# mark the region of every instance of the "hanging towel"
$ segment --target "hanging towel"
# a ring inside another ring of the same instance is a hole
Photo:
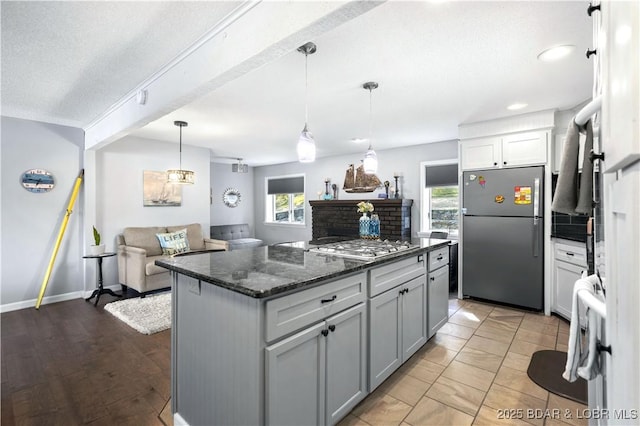
[[[578,124],[572,119],[568,127],[562,153],[560,169],[554,196],[551,208],[552,211],[574,215],[576,214],[575,210],[578,202],[577,197],[578,155],[579,157],[579,138],[580,134]]]
[[[593,147],[593,133],[591,119],[586,124],[586,137],[580,182],[580,186],[577,204],[575,211],[576,213],[591,214],[593,211],[593,163],[589,157]]]
[[[562,375],[568,382],[574,382],[578,376],[578,369],[589,356],[589,349],[582,344],[581,328],[579,310],[579,298],[578,293],[581,291],[588,291],[595,295],[595,286],[599,281],[596,275],[587,276],[584,272],[582,278],[575,282],[573,292],[572,306],[568,347],[567,354],[567,359],[564,373]],[[596,331],[595,325],[592,323],[593,328],[592,332]],[[595,315],[595,312],[587,312],[591,315]],[[595,345],[595,339],[593,339],[593,345]]]
[[[597,345],[598,314],[592,309],[587,309],[587,328],[584,335],[588,335],[588,348],[586,362],[581,363],[577,370],[577,375],[587,380],[590,380],[594,378],[601,372],[601,368],[599,360],[597,356]]]

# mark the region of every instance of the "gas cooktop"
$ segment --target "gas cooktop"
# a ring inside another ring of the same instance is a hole
[[[322,245],[317,247],[310,248],[309,251],[314,253],[325,254],[356,259],[371,260],[402,251],[413,248],[417,246],[405,241],[371,240],[367,240],[355,239]]]

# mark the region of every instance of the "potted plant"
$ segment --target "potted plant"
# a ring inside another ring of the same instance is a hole
[[[104,253],[105,251],[105,245],[101,243],[101,236],[99,232],[94,225],[93,228],[94,245],[89,246],[89,254],[92,255],[99,255]]]

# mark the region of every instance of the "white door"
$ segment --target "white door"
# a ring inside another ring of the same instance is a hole
[[[366,305],[362,303],[346,311],[330,318],[326,321],[329,332],[327,337],[326,354],[326,402],[327,412],[326,416],[327,424],[333,425],[346,415],[364,398],[367,393],[366,385],[367,379],[366,361],[367,357],[366,330]]]
[[[582,272],[588,268],[560,261],[555,261],[554,270],[554,279],[555,289],[554,293],[555,303],[555,311],[568,320],[571,319],[573,291],[574,285],[577,280],[581,278]],[[584,315],[585,309],[581,303],[579,312],[582,314],[581,323],[586,324]]]
[[[327,329],[324,321],[282,341],[266,348],[266,425],[323,425],[325,421],[324,417],[325,383],[325,353],[326,337],[321,333]]]

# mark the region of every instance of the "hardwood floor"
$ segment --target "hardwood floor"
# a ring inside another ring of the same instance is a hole
[[[32,308],[1,314],[1,422],[2,426],[17,425],[164,425],[158,416],[170,397],[170,330],[148,336],[139,333],[103,310],[103,305],[114,299],[103,295],[97,308],[81,299],[41,306],[39,310]]]
[[[81,299],[42,306],[39,311],[32,308],[1,314],[1,425],[172,425],[168,404],[170,396],[170,330],[147,336],[139,333],[104,311],[103,305],[114,299],[104,296],[97,308]],[[540,348],[566,350],[568,327],[565,321],[481,303],[452,299],[450,303],[450,321],[422,348],[384,383],[363,401],[342,421],[340,425],[398,425],[518,424],[557,425],[586,423],[585,419],[567,418],[545,419],[523,418],[499,420],[497,410],[561,409],[561,413],[575,413],[587,407],[549,393],[527,378],[526,370],[532,353]]]

